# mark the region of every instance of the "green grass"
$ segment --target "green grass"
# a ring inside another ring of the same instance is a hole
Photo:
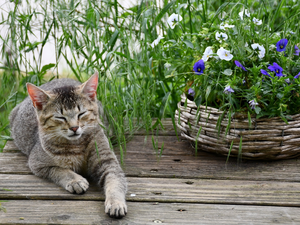
[[[26,96],[25,83],[30,82],[40,85],[51,79],[60,77],[64,74],[58,74],[58,62],[62,59],[67,60],[68,68],[74,78],[83,81],[96,70],[100,73],[100,82],[98,90],[98,97],[104,105],[111,125],[115,132],[113,143],[120,146],[126,142],[125,134],[131,134],[137,129],[144,127],[151,134],[151,122],[152,118],[174,117],[174,113],[181,94],[186,85],[187,72],[192,72],[191,63],[194,59],[194,49],[186,47],[191,44],[184,40],[193,37],[187,37],[183,34],[188,31],[195,33],[200,33],[204,24],[220,23],[220,17],[224,11],[230,17],[230,13],[239,11],[243,6],[247,6],[277,30],[286,29],[299,30],[293,8],[299,9],[298,3],[288,0],[279,2],[275,0],[256,1],[252,0],[237,1],[207,0],[170,1],[164,0],[162,8],[158,8],[154,1],[143,1],[129,9],[125,9],[115,0],[100,1],[58,0],[42,1],[36,1],[40,7],[33,9],[30,5],[25,11],[17,5],[8,13],[8,17],[2,16],[0,23],[8,28],[8,33],[2,36],[1,56],[3,64],[0,80],[1,85],[0,92],[0,150],[4,145],[9,136],[8,115],[15,105],[23,100]],[[165,46],[158,46],[153,49],[149,46],[157,37],[159,33],[163,33],[166,37],[180,43],[178,48],[166,51]],[[55,56],[50,64],[42,65],[40,57],[44,51],[45,44],[51,39],[55,42]],[[167,27],[166,19],[173,13],[180,13],[184,19],[181,28],[177,27],[173,30]],[[41,32],[37,41],[33,41],[32,36],[37,31]],[[30,61],[27,52],[35,52],[37,56]],[[171,69],[165,69],[164,64],[168,62],[173,64]],[[71,54],[67,54],[67,49],[71,50]],[[82,58],[83,62],[79,62],[78,57]],[[28,1],[22,0],[29,5]]]

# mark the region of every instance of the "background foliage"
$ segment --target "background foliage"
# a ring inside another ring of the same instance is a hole
[[[254,12],[271,27],[276,30],[291,29],[298,32],[299,4],[296,0],[263,0],[259,1],[251,0],[234,1],[212,0],[192,0],[158,1],[140,1],[130,8],[125,8],[115,0],[96,1],[88,0],[35,0],[37,7],[32,7],[29,0],[25,0],[20,4],[15,0],[3,4],[14,4],[11,10],[2,16],[0,23],[8,31],[0,37],[2,42],[1,48],[2,72],[0,76],[1,87],[0,92],[0,130],[1,134],[0,147],[4,145],[9,136],[9,127],[8,116],[13,107],[20,102],[27,96],[25,88],[26,81],[39,85],[52,79],[68,75],[84,82],[96,69],[100,73],[100,84],[98,90],[98,97],[105,107],[110,123],[114,127],[115,133],[114,139],[119,146],[125,142],[125,133],[131,134],[135,130],[143,126],[148,132],[152,133],[151,118],[174,117],[174,113],[181,94],[185,90],[189,72],[192,72],[192,65],[199,56],[195,53],[199,48],[198,44],[206,40],[196,38],[193,44],[191,34],[199,34],[204,28],[221,23],[224,17],[231,17],[232,12],[237,12],[244,6]],[[55,44],[55,56],[52,63],[43,66],[41,58],[44,52],[45,44],[51,41]],[[179,25],[172,29],[168,26],[167,19],[173,13],[180,14],[183,19]],[[58,73],[58,62],[65,59],[71,73]],[[163,35],[167,41],[152,48],[150,44],[159,36]],[[32,58],[27,55],[31,52],[35,53]],[[170,63],[171,67],[165,67],[166,63]],[[24,3],[27,9],[20,7]],[[159,120],[155,125],[159,126]]]

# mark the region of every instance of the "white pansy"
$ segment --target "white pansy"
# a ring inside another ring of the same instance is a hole
[[[205,62],[211,57],[212,57],[213,51],[211,47],[210,46],[206,48],[203,54],[202,60]]]
[[[151,43],[151,47],[154,48],[160,41],[160,40],[164,38],[164,36],[163,38],[160,34],[157,39],[156,39]]]
[[[244,13],[247,17],[250,17],[250,13],[249,13],[248,9],[246,9],[242,11],[239,13],[240,18],[243,20]]]
[[[263,58],[265,55],[265,48],[263,46],[256,43],[252,44],[251,46],[253,50],[258,50],[258,54],[259,52],[258,56],[259,58]]]
[[[178,22],[182,20],[182,17],[180,15],[173,13],[167,20],[168,23],[171,28],[174,29],[174,28],[177,23]]]
[[[222,46],[219,50],[218,48],[217,54],[221,60],[223,60],[230,61],[233,57],[233,55],[229,52],[231,51],[224,49]]]
[[[171,64],[169,63],[165,63],[164,66],[167,70],[171,67]]]
[[[220,32],[222,33],[216,32],[216,36],[215,34],[216,39],[220,42],[224,41],[228,39],[228,35],[225,33],[224,33]]]
[[[225,28],[232,28],[236,26],[234,25],[230,25],[226,23],[225,22],[225,25],[223,21],[220,25],[220,29],[225,30],[227,29]]]
[[[247,8],[246,10],[245,8],[245,15],[248,17],[250,17],[250,13]]]
[[[253,23],[256,25],[261,25],[262,24],[262,20],[260,20],[254,17],[253,19]]]

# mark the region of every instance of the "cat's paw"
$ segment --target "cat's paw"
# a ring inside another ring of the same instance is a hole
[[[110,198],[105,200],[105,213],[107,213],[110,217],[119,219],[123,217],[127,214],[127,207],[126,202],[125,200],[121,200]]]
[[[65,189],[71,193],[82,194],[84,194],[89,187],[89,183],[88,182],[85,178],[81,177],[82,178],[72,180],[69,182],[67,184]]]

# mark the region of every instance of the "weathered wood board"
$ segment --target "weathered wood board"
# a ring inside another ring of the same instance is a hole
[[[218,156],[213,154],[200,151],[198,155],[194,157],[194,150],[188,141],[179,139],[173,136],[160,136],[156,137],[158,141],[158,147],[164,143],[164,148],[161,156],[153,147],[151,137],[139,136],[135,136],[127,145],[127,151],[124,157],[124,169],[127,176],[148,177],[188,178],[211,179],[249,180],[259,180],[263,181],[267,180],[300,182],[300,159],[295,159],[276,161],[268,161],[264,162],[258,161],[248,161],[238,162],[236,158],[231,159],[226,164],[226,157]],[[10,143],[8,148],[5,153],[1,153],[0,162],[0,174],[32,174],[26,164],[27,158],[22,153],[8,153],[17,148]]]
[[[172,203],[128,202],[128,215],[121,220],[112,219],[104,214],[104,207],[102,201],[70,201],[34,200],[22,201],[12,200],[14,201],[2,202],[2,206],[6,208],[6,213],[0,210],[0,224],[88,224],[117,225],[143,225],[160,223],[167,224],[174,224],[183,225],[188,224],[203,225],[228,224],[232,225],[251,224],[255,225],[262,224],[300,224],[300,216],[298,208],[290,207],[251,206],[233,205],[192,204],[182,203]]]
[[[226,157],[204,152],[199,150],[197,156],[189,141],[177,137],[170,120],[163,122],[165,130],[158,132],[159,136],[153,136],[156,147],[154,148],[152,142],[152,136],[146,136],[146,131],[139,131],[127,145],[127,150],[124,156],[124,169],[128,182],[128,192],[126,198],[128,202],[128,215],[121,220],[112,219],[105,215],[103,203],[104,197],[100,190],[93,183],[84,195],[73,195],[53,183],[34,176],[27,166],[27,158],[17,150],[12,142],[7,143],[4,153],[0,153],[0,224],[142,224],[140,225],[157,223],[172,224],[273,224],[300,224],[300,160],[296,159],[268,162],[238,160],[232,157],[226,164]]]
[[[190,179],[154,178],[146,178],[128,177],[128,187],[127,200],[140,202],[169,202],[223,204],[263,205],[286,206],[300,206],[300,183],[291,182],[257,181],[224,180]],[[0,199],[24,199],[41,200],[45,199],[54,200],[104,200],[103,196],[97,188],[93,184],[85,194],[81,195],[70,194],[62,188],[51,182],[32,175],[0,175]]]

